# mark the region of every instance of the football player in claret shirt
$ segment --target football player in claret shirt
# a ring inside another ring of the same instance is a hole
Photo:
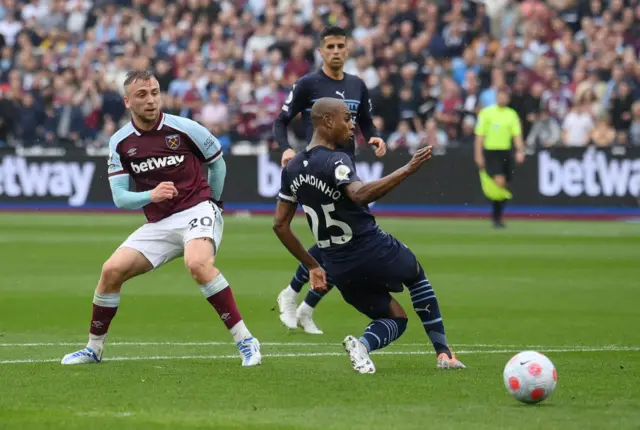
[[[353,123],[346,105],[332,98],[322,98],[315,103],[311,111],[314,133],[308,148],[293,157],[283,170],[274,224],[274,230],[279,239],[307,270],[313,290],[324,291],[330,274],[345,301],[372,320],[359,339],[350,335],[343,340],[354,370],[360,373],[375,373],[375,367],[369,355],[371,351],[383,348],[402,335],[407,326],[408,318],[401,305],[391,296],[390,292],[402,292],[405,286],[410,294],[413,306],[437,354],[437,367],[443,369],[461,369],[465,367],[455,356],[448,346],[438,300],[432,287],[415,255],[403,244],[391,235],[381,230],[367,206],[385,195],[419,169],[431,156],[431,147],[420,148],[407,165],[378,180],[364,184],[358,177],[351,158],[339,148],[353,132]],[[320,252],[322,265],[305,249],[292,231],[290,225],[299,204],[305,211],[308,223]]]
[[[354,124],[358,126],[366,141],[375,148],[376,156],[381,157],[386,153],[386,144],[379,136],[372,118],[372,106],[367,87],[360,77],[343,72],[348,52],[346,31],[340,27],[330,26],[321,32],[319,52],[323,59],[323,65],[320,70],[307,74],[295,84],[276,121],[273,128],[275,138],[283,150],[282,167],[296,154],[288,143],[286,126],[300,113],[306,128],[306,139],[308,144],[314,131],[311,122],[311,108],[319,98],[333,98],[344,102],[350,113]],[[282,290],[277,299],[279,307],[281,323],[293,330],[299,325],[309,334],[322,334],[313,320],[312,315],[313,311],[325,293],[310,289],[302,303],[296,308],[297,297],[303,286],[308,280],[308,273],[303,265],[299,265],[288,286]],[[353,135],[340,150],[348,154],[351,160],[355,160],[355,139]],[[320,260],[320,250],[316,244],[308,250],[315,259]],[[334,285],[330,276],[327,293]]]
[[[226,166],[218,140],[205,128],[192,120],[162,113],[159,83],[153,75],[143,70],[128,72],[124,85],[126,106],[131,112],[131,121],[112,136],[109,143],[108,177],[116,207],[128,209],[143,209],[147,222],[131,234],[104,264],[93,299],[93,310],[87,347],[63,357],[62,364],[88,364],[101,362],[108,329],[118,309],[122,285],[129,279],[155,269],[183,255],[186,268],[230,332],[238,346],[244,367],[261,364],[260,344],[247,328],[239,312],[227,280],[214,264],[222,239],[223,225],[221,198],[226,172]],[[135,191],[130,190],[130,179],[135,183]]]

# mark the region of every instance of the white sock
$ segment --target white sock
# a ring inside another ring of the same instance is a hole
[[[215,295],[229,286],[228,282],[221,272],[216,277],[211,280],[208,284],[202,285],[200,287],[203,294],[205,298],[208,298]]]
[[[103,352],[105,340],[107,335],[96,335],[90,334],[89,336],[89,340],[87,346],[87,347],[92,349],[98,356]]]
[[[284,291],[286,295],[288,295],[296,299],[299,293],[296,291],[289,285]]]
[[[233,337],[236,343],[244,339],[252,337],[252,336],[245,324],[243,320],[241,320],[229,330]]]
[[[300,314],[307,314],[311,315],[315,309],[310,306],[304,301],[298,306],[297,313]]]

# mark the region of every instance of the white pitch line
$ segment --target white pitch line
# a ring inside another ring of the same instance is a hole
[[[211,341],[209,342],[139,342],[125,341],[123,342],[108,342],[107,347],[132,346],[233,346],[237,344],[230,342]],[[451,344],[452,347],[494,348],[569,348],[573,349],[584,348],[591,348],[591,346],[566,346],[559,345],[555,346],[545,345],[527,345],[505,344]],[[34,347],[85,346],[85,342],[37,342],[35,343],[0,343],[0,347],[9,348]],[[338,346],[342,343],[336,342],[261,342],[261,345],[270,346]],[[421,347],[429,344],[425,343],[394,343],[393,346],[404,347]],[[598,346],[598,348],[620,348],[616,345],[610,345],[608,346]]]
[[[236,346],[236,344],[231,342],[209,341],[211,342],[126,342],[107,342],[108,347],[119,346],[225,346]],[[38,342],[36,343],[1,343],[0,347],[14,348],[23,347],[42,347],[65,346],[83,346],[83,342]],[[274,346],[331,346],[342,345],[338,342],[327,343],[319,342],[261,342],[261,345]],[[478,344],[456,344],[455,346],[488,347],[515,347],[520,345],[500,345]],[[413,343],[415,344],[393,344],[397,346],[403,346],[416,347],[426,345],[426,344]]]
[[[172,356],[142,356],[120,357],[105,358],[104,361],[143,361],[166,360],[197,360],[206,359],[210,360],[223,359],[236,359],[240,358],[238,354],[230,354],[226,355],[194,355]],[[540,352],[551,353],[584,352],[638,351],[640,351],[640,347],[619,347],[615,349],[607,348],[581,348],[577,349],[565,348],[553,348],[541,349]],[[291,358],[316,357],[344,356],[345,352],[320,352],[316,353],[293,353],[271,354],[264,354],[263,357],[272,358]],[[31,359],[1,360],[0,364],[18,364],[41,363],[59,363],[61,358],[54,358],[52,359]],[[458,350],[457,355],[470,354],[496,354],[520,352],[520,349],[502,349],[500,350]],[[434,351],[374,351],[371,355],[434,355]]]

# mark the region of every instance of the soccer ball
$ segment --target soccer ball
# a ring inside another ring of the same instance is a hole
[[[555,391],[557,380],[557,373],[554,365],[546,356],[538,352],[532,351],[524,351],[517,354],[509,360],[504,369],[504,382],[506,387],[510,394],[518,400],[524,403],[531,404],[539,403],[549,397]]]

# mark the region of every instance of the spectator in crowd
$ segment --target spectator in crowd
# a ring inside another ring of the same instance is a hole
[[[597,147],[607,147],[612,145],[616,142],[617,134],[615,129],[610,125],[609,118],[605,115],[600,115],[596,120],[595,125],[591,131],[590,134],[589,144],[593,145]]]
[[[475,137],[475,130],[476,118],[470,116],[466,116],[463,120],[461,130],[461,134],[459,138],[455,141],[449,142],[449,146],[457,146],[462,149],[468,152],[473,151],[474,147]]]
[[[418,134],[412,130],[407,120],[402,120],[398,125],[397,130],[390,135],[387,144],[388,150],[403,150],[412,155],[420,146],[421,140]]]
[[[554,147],[562,144],[562,130],[557,120],[550,115],[548,109],[544,109],[539,112],[530,131],[527,136],[526,143],[528,147],[533,149]]]
[[[518,113],[522,126],[522,130],[523,136],[528,136],[533,126],[537,119],[541,106],[541,98],[543,91],[543,86],[539,84],[534,85],[535,92],[526,87],[526,81],[524,77],[518,77],[515,81],[511,97],[511,107]]]
[[[95,138],[91,143],[91,146],[95,148],[108,148],[110,137],[117,131],[116,124],[110,117],[106,117],[102,128]]]
[[[438,128],[438,124],[435,119],[431,118],[426,122],[424,131],[421,134],[421,146],[430,145],[434,148],[443,148],[447,146],[448,142],[448,137],[446,133],[442,130]]]
[[[632,145],[636,146],[640,146],[640,101],[636,101],[632,107],[632,120],[631,125],[629,131],[629,140]]]
[[[377,129],[382,131],[384,136],[388,136],[397,129],[398,124],[400,120],[400,101],[394,88],[393,84],[389,81],[384,81],[378,88],[373,90],[371,95],[372,99],[374,118],[379,118],[383,126]]]
[[[220,122],[216,122],[211,125],[211,131],[217,138],[223,150],[223,154],[228,155],[230,151],[231,143],[231,139],[227,131],[224,127],[224,124]]]
[[[562,86],[560,79],[556,76],[551,78],[548,90],[543,93],[542,102],[542,108],[546,109],[552,117],[559,121],[566,117],[570,109],[572,103],[571,96],[568,90]],[[576,104],[580,104],[585,112],[589,113],[590,105],[587,104],[584,99],[584,94],[582,94]]]
[[[436,108],[435,118],[445,131],[450,138],[456,138],[458,134],[458,128],[460,124],[463,101],[461,97],[460,90],[453,79],[447,77],[442,79],[442,92],[439,103]]]
[[[616,130],[621,131],[628,130],[631,124],[632,116],[631,108],[634,101],[629,83],[625,81],[620,81],[615,89],[615,93],[612,98],[610,112],[613,119],[613,125]]]
[[[588,107],[580,100],[573,107],[563,121],[562,128],[563,142],[565,146],[574,147],[582,147],[587,145],[590,133],[594,125],[592,117],[587,111]]]
[[[209,99],[207,102],[202,108],[199,115],[200,122],[206,127],[210,128],[217,123],[227,123],[229,119],[229,110],[227,104],[222,101],[218,91],[214,90],[209,93]]]
[[[491,73],[491,81],[490,86],[480,93],[480,104],[482,108],[483,108],[495,105],[497,102],[497,96],[498,90],[504,88],[505,84],[504,77],[504,73],[502,69],[498,68],[493,68],[490,73]]]
[[[462,103],[461,114],[464,122],[465,119],[470,118],[474,123],[480,108],[479,93],[480,91],[479,80],[476,73],[472,71],[466,71],[465,77],[462,88]]]
[[[17,117],[18,121],[17,126],[17,135],[25,142],[34,143],[40,139],[44,133],[42,125],[44,121],[44,112],[39,105],[31,92],[26,92],[22,97],[21,102],[18,108]]]
[[[581,94],[581,102],[584,104],[586,112],[594,118],[601,117],[605,112],[604,108],[605,104],[604,101],[598,100],[594,92],[590,90],[587,90]],[[569,103],[571,103],[571,99],[569,98]]]

